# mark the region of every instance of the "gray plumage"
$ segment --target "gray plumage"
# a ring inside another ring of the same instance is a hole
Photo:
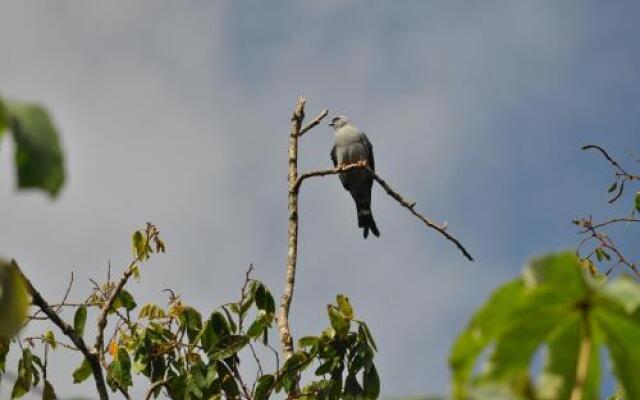
[[[351,123],[343,116],[336,116],[329,125],[335,129],[335,142],[330,155],[335,166],[352,164],[364,160],[371,169],[375,170],[374,158],[372,145],[364,132]],[[349,191],[355,202],[357,210],[358,226],[363,229],[363,235],[366,240],[370,231],[378,238],[380,234],[373,217],[371,210],[371,190],[373,183],[373,175],[367,169],[354,169],[338,175],[344,188]]]

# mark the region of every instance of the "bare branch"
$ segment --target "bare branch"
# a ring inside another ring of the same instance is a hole
[[[21,270],[15,261],[12,261],[12,265],[19,274],[25,284],[27,290],[32,298],[32,303],[41,309],[44,314],[48,316],[51,321],[66,335],[83,354],[85,358],[91,367],[96,384],[96,387],[101,400],[108,400],[108,394],[101,366],[97,354],[89,349],[81,336],[77,335],[73,327],[63,320],[52,308],[35,288],[30,281]]]
[[[298,136],[302,136],[303,135],[308,131],[315,127],[316,126],[327,116],[329,111],[325,109],[313,120],[303,128],[302,128],[298,134]]]
[[[309,178],[326,176],[339,174],[354,169],[367,169],[372,175],[375,180],[386,192],[390,196],[430,228],[438,232],[448,240],[455,244],[457,248],[461,251],[466,258],[473,262],[473,258],[463,245],[454,237],[446,231],[446,224],[440,225],[432,221],[422,214],[415,210],[416,203],[412,201],[408,201],[404,198],[396,191],[391,188],[387,182],[383,179],[374,171],[363,162],[360,162],[331,169],[313,171],[301,174],[297,180],[294,189],[298,191],[303,181]]]

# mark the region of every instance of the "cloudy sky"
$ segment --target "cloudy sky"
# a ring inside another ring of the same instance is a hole
[[[88,278],[103,278],[108,262],[119,272],[130,257],[129,234],[148,220],[159,225],[167,243],[167,253],[143,267],[141,282],[130,284],[140,303],[165,301],[160,289],[172,287],[189,303],[205,311],[236,298],[247,264],[254,263],[257,276],[280,294],[286,255],[286,159],[289,116],[298,94],[307,96],[309,116],[323,109],[347,115],[370,135],[379,173],[433,219],[446,222],[478,260],[469,264],[452,246],[401,209],[377,187],[373,194],[373,210],[383,237],[362,241],[352,201],[334,176],[305,185],[301,200],[301,231],[298,278],[291,318],[295,336],[316,333],[326,327],[325,306],[338,293],[348,293],[360,317],[369,321],[381,351],[377,357],[385,395],[444,393],[448,390],[447,352],[472,312],[498,284],[517,275],[523,263],[533,255],[574,246],[579,242],[571,218],[628,211],[605,207],[610,170],[599,156],[579,151],[581,144],[599,143],[627,161],[626,151],[639,151],[640,117],[640,30],[637,3],[502,1],[483,2],[281,1],[260,2],[80,1],[35,2],[4,0],[0,12],[0,93],[9,98],[41,101],[52,111],[67,153],[68,183],[56,202],[37,192],[17,192],[11,162],[13,144],[3,140],[0,151],[0,253],[16,258],[46,296],[55,299],[63,294],[71,270],[76,276],[72,297],[81,298],[89,288]],[[328,167],[332,135],[325,123],[301,140],[301,168],[309,169]],[[93,384],[72,385],[70,371],[80,359],[58,356],[51,361],[59,370],[53,377],[61,397],[93,393]]]

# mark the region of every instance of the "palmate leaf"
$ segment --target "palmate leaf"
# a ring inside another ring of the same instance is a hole
[[[476,313],[468,327],[460,336],[454,345],[450,361],[454,376],[454,399],[481,399],[493,396],[497,398],[506,394],[515,398],[528,398],[534,393],[534,397],[543,400],[568,400],[576,383],[577,365],[588,361],[585,383],[582,389],[582,400],[599,399],[601,366],[599,352],[602,345],[607,346],[614,365],[614,373],[629,398],[640,398],[640,381],[634,378],[640,366],[640,352],[636,341],[640,334],[640,285],[630,279],[622,278],[602,288],[592,283],[585,274],[577,258],[572,253],[560,253],[536,260],[523,272],[523,278],[512,281],[497,290],[487,303]],[[545,364],[535,386],[531,383],[530,370],[533,357],[545,345],[547,349]],[[492,348],[485,370],[473,380],[471,376],[479,355],[487,348]],[[587,345],[590,351],[580,356],[581,345]]]
[[[39,105],[13,102],[5,103],[7,111],[9,125],[16,145],[15,162],[17,170],[18,188],[38,188],[44,190],[52,197],[56,197],[64,182],[65,177],[63,153],[59,141],[58,133],[45,109]]]

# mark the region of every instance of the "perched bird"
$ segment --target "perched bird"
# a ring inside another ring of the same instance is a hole
[[[335,116],[329,125],[335,130],[335,142],[331,152],[331,157],[335,167],[364,161],[368,167],[375,171],[374,157],[372,145],[364,132],[354,125],[344,116]],[[371,210],[371,191],[373,183],[373,175],[368,169],[353,169],[338,175],[345,189],[349,191],[355,202],[357,210],[358,226],[363,229],[363,235],[366,240],[370,231],[378,238],[380,234],[373,217]]]

